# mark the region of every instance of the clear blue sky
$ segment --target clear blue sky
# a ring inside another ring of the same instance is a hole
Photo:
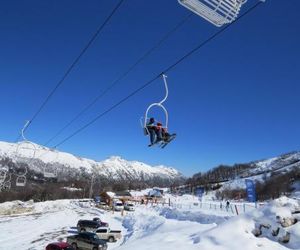
[[[166,104],[170,117],[169,130],[177,132],[178,138],[164,150],[147,147],[148,139],[143,136],[139,120],[150,103],[160,100],[164,93],[162,81],[158,81],[61,146],[59,149],[85,157],[101,160],[111,155],[119,155],[130,160],[138,160],[151,164],[163,164],[175,167],[187,175],[206,170],[220,164],[230,164],[264,158],[299,149],[300,65],[300,21],[299,17],[300,1],[294,0],[267,1],[208,45],[178,66],[168,74],[170,94]],[[2,1],[0,8],[0,84],[1,88],[0,111],[1,115],[0,140],[14,141],[26,119],[30,119],[39,106],[65,72],[67,68],[117,2],[112,0],[108,1],[37,0],[19,1]],[[103,32],[27,131],[27,138],[42,145],[124,71],[189,12],[174,0],[153,1],[127,0]],[[60,141],[94,117],[156,75],[218,29],[195,15],[133,72],[58,138],[52,145]],[[249,0],[243,11],[257,1]],[[152,115],[162,118],[161,110]]]

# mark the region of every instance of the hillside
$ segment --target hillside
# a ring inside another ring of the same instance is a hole
[[[257,192],[261,199],[264,199],[278,197],[283,194],[298,190],[299,183],[300,161],[300,152],[292,152],[290,153],[281,155],[273,158],[249,162],[250,163],[235,164],[231,166],[225,165],[221,165],[210,170],[205,173],[198,173],[188,180],[187,181],[188,184],[194,186],[203,186],[209,189],[217,190],[221,193],[220,197],[234,198],[238,196],[243,198],[245,195],[245,179],[251,179],[257,183]],[[230,192],[230,190],[236,190],[236,192]]]
[[[56,179],[56,181],[66,181],[74,179],[78,180],[82,178],[91,179],[91,175],[106,182],[129,181],[147,181],[151,183],[153,181],[159,181],[168,183],[177,180],[183,179],[183,175],[175,169],[170,167],[160,166],[153,166],[137,161],[128,161],[118,156],[113,156],[103,161],[99,161],[78,157],[69,153],[62,152],[44,147],[33,143],[19,145],[14,143],[0,142],[0,161],[2,172],[11,173],[13,177],[23,173],[26,167],[28,171],[28,179],[46,181],[49,179]]]

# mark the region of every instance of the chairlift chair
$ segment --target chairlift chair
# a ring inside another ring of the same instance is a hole
[[[57,176],[57,170],[56,169],[53,171],[46,169],[46,166],[44,169],[44,177],[47,178],[56,178]]]
[[[166,94],[164,98],[159,102],[154,103],[150,104],[145,113],[144,119],[144,123],[142,124],[142,122],[140,123],[143,125],[144,133],[145,135],[149,135],[149,130],[148,132],[147,124],[149,120],[149,112],[152,108],[156,106],[160,108],[164,111],[165,115],[165,119],[164,128],[167,129],[168,129],[168,112],[166,108],[164,107],[163,103],[167,100],[168,96],[168,90],[167,79],[166,81],[167,76],[163,74],[162,75],[166,92]]]
[[[35,144],[29,141],[24,141],[26,140],[22,141],[17,144],[16,153],[17,157],[19,158],[23,158],[25,157],[30,159],[30,163],[35,157],[36,151],[37,150]]]
[[[21,131],[21,136],[22,134],[23,141],[22,141],[17,144],[16,151],[16,156],[22,158],[22,150],[27,150],[32,151],[32,154],[29,154],[29,155],[23,152],[24,156],[30,159],[29,163],[34,159],[36,152],[37,149],[36,148],[35,144],[34,144],[26,139],[24,133],[26,129],[30,123],[30,121],[27,121]],[[24,167],[24,172],[21,174],[14,174],[17,176],[16,181],[16,186],[19,187],[23,187],[25,186],[27,181],[26,176],[28,171],[27,166]],[[17,162],[17,167],[18,165],[18,160]],[[11,179],[11,174],[10,177]],[[10,179],[9,182],[10,184]]]
[[[0,183],[3,183],[5,181],[6,177],[7,171],[3,170],[0,170]]]
[[[2,189],[5,190],[10,190],[11,188],[11,184],[12,174],[10,173],[9,172],[7,180],[5,180],[5,181],[2,185]]]
[[[10,190],[11,188],[11,182],[9,181],[7,181],[3,183],[2,188],[4,190]]]
[[[26,184],[26,180],[27,182],[25,174],[24,176],[18,176],[16,180],[16,186],[20,187],[24,187]]]
[[[179,3],[191,11],[205,19],[215,25],[219,27],[225,24],[230,23],[236,19],[239,13],[242,6],[248,0],[178,0]]]
[[[53,164],[48,163],[44,168],[44,170],[43,174],[45,178],[56,178],[57,176],[57,167],[54,166],[54,168],[55,169],[51,168]],[[48,149],[51,151],[56,154],[54,161],[55,162],[57,161],[58,155],[59,155],[57,151],[54,150],[56,149]]]

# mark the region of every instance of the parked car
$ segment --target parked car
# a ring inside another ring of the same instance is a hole
[[[106,250],[107,248],[107,243],[99,238],[95,233],[87,232],[83,232],[85,233],[80,233],[76,235],[68,236],[67,238],[67,242],[76,250],[78,249],[83,250]]]
[[[102,227],[107,227],[110,225],[106,222],[104,222],[99,219],[101,218],[97,218],[97,220],[79,220],[77,224],[77,228],[78,232],[86,232],[84,231],[90,232],[94,232],[97,228]]]
[[[115,242],[116,240],[121,238],[121,231],[119,230],[110,230],[110,228],[106,227],[104,228],[98,228],[95,233],[96,233],[99,238],[103,240],[106,240],[110,242]]]
[[[110,209],[109,205],[108,205],[104,202],[100,202],[97,206],[102,209],[107,210],[109,210]]]
[[[124,209],[124,205],[123,205],[122,201],[115,201],[113,204],[114,210],[117,211],[122,211]]]
[[[126,202],[124,206],[124,209],[128,211],[134,211],[135,209],[135,207],[133,203],[131,202]]]
[[[93,221],[100,221],[101,223],[101,219],[99,217],[95,217],[94,216]]]
[[[53,242],[55,243],[51,243],[46,246],[46,250],[74,250],[74,248],[69,244],[65,242]]]

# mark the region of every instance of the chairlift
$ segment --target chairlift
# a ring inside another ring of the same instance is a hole
[[[14,174],[17,176],[25,176],[27,174],[28,170],[27,166],[26,165],[22,165],[19,163],[15,164],[17,165],[17,169],[14,170]]]
[[[166,93],[164,98],[159,102],[157,102],[150,104],[145,113],[144,119],[143,116],[140,121],[144,132],[144,135],[146,135],[150,137],[150,145],[147,145],[150,147],[154,145],[159,145],[159,147],[164,148],[173,140],[175,139],[176,135],[175,133],[172,134],[168,133],[168,112],[163,103],[167,100],[168,96],[168,91],[167,76],[163,74],[162,75]],[[149,121],[152,123],[156,121],[151,121],[151,118],[149,119],[149,113],[151,109],[156,106],[160,108],[164,111],[165,117],[165,121],[164,126],[159,122],[158,121],[155,125],[154,124],[155,128],[156,139],[152,137],[154,132],[149,130]],[[158,132],[161,132],[160,139],[158,133]]]
[[[44,171],[43,174],[45,178],[56,178],[57,176],[57,167],[54,166],[54,170],[53,168],[50,168],[54,165],[49,163],[44,167]],[[54,162],[54,164],[57,160],[58,156],[58,152],[53,149],[48,149],[53,152],[53,150],[56,155]]]
[[[16,152],[17,158],[23,158],[25,157],[30,159],[30,163],[34,158],[37,150],[35,144],[29,141],[25,140],[20,142],[17,145]]]
[[[22,134],[23,141],[19,142],[17,145],[16,149],[16,153],[17,157],[22,158],[25,156],[25,157],[30,159],[30,161],[26,163],[28,164],[34,159],[36,152],[36,145],[26,139],[24,135],[24,133],[26,129],[30,123],[30,121],[27,121],[21,131],[21,136]],[[21,187],[25,186],[26,184],[26,175],[28,171],[27,167],[25,165],[23,173],[21,174],[17,173],[13,173],[17,176],[16,181],[16,186]],[[28,150],[31,151],[31,154],[25,153],[26,151],[24,150]],[[19,168],[18,164],[19,164],[17,160],[17,165]]]
[[[152,108],[156,106],[160,108],[164,111],[165,115],[165,119],[164,128],[167,129],[168,129],[168,112],[166,108],[164,107],[163,103],[167,100],[168,96],[168,90],[167,79],[166,81],[167,76],[163,74],[162,75],[166,92],[165,97],[159,102],[154,103],[150,104],[145,113],[143,125],[141,119],[141,124],[143,127],[144,133],[145,135],[149,135],[149,131],[147,127],[147,124],[149,120],[149,112]]]
[[[11,188],[11,182],[8,181],[4,183],[2,187],[3,190],[10,190]]]
[[[7,171],[3,170],[0,170],[0,183],[3,183],[5,181],[6,177]]]
[[[205,19],[210,22],[216,26],[220,27],[225,24],[233,22],[237,17],[243,4],[247,2],[247,0],[178,0],[179,3],[191,11]],[[260,0],[263,1],[265,0]]]
[[[7,175],[9,176],[9,179],[5,181],[2,185],[2,189],[5,190],[10,190],[11,188],[11,176],[12,174]]]
[[[27,181],[25,174],[24,176],[18,176],[16,180],[16,186],[19,187],[24,187],[26,185],[26,181]]]
[[[48,168],[46,166],[44,169],[44,173],[43,173],[45,178],[56,178],[57,176],[57,169],[56,169],[52,171]]]

